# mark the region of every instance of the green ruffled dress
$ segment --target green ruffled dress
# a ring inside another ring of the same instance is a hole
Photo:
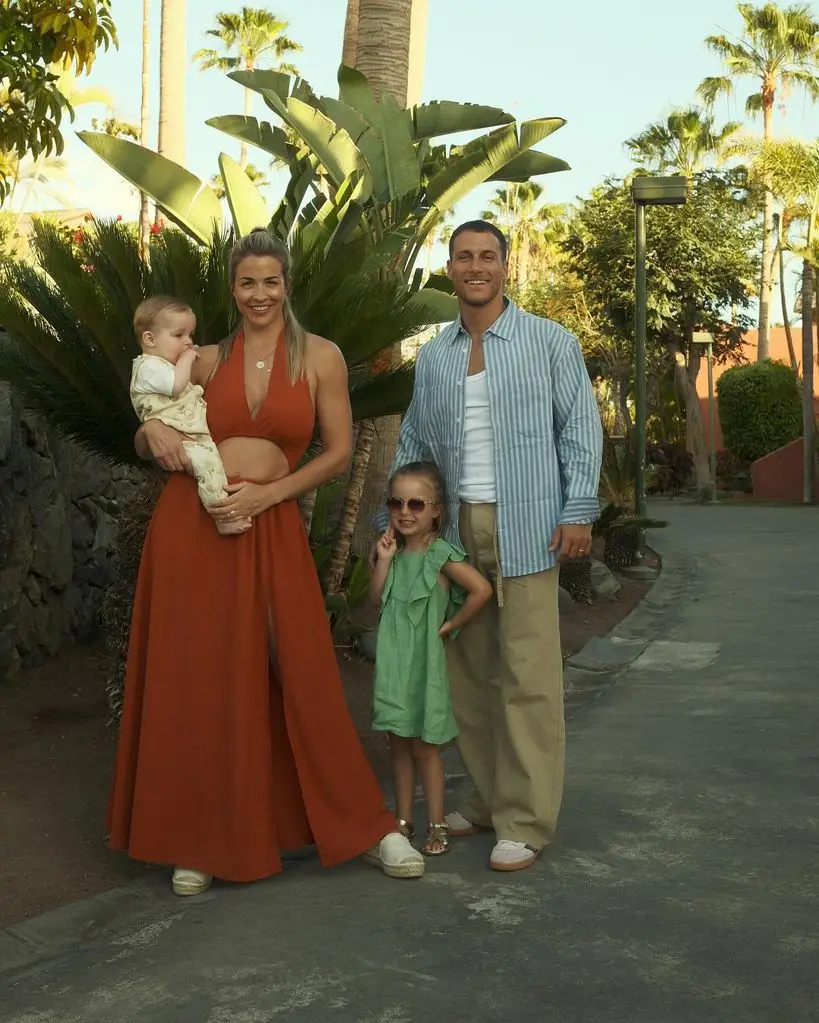
[[[458,735],[451,704],[444,643],[438,632],[445,620],[450,619],[464,600],[464,591],[453,583],[447,591],[440,583],[440,573],[447,561],[464,561],[466,553],[439,538],[424,552],[398,552],[393,560],[384,587],[377,638],[373,707],[373,729],[405,737],[419,737],[430,744],[443,745]]]

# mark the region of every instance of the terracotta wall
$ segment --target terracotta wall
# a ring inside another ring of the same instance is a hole
[[[801,503],[803,498],[803,443],[801,438],[754,462],[751,469],[754,498],[759,500]],[[819,501],[819,480],[817,480],[815,497]]]
[[[790,364],[790,360],[785,332],[783,327],[775,327],[770,329],[770,350],[772,359]],[[750,362],[756,361],[757,349],[757,330],[746,333],[742,351],[744,360]],[[701,398],[707,398],[708,392],[707,367],[704,357],[701,361],[700,370],[696,382],[697,392]],[[801,363],[801,329],[794,327],[792,333],[797,358]],[[713,371],[715,390],[718,378],[734,364],[720,365],[715,364]],[[819,365],[816,365],[814,373],[815,380],[814,387],[814,394],[819,398]]]

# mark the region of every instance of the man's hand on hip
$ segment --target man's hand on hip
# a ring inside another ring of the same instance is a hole
[[[592,541],[592,526],[587,524],[574,524],[568,523],[558,525],[553,533],[549,550],[553,553],[557,553],[559,562],[588,555],[591,551]]]

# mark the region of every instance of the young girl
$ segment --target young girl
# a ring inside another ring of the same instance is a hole
[[[415,462],[398,469],[390,481],[388,502],[391,524],[377,545],[377,559],[370,586],[370,599],[381,607],[377,640],[373,711],[373,729],[390,733],[398,826],[411,841],[414,836],[412,821],[417,763],[427,804],[429,823],[422,852],[429,856],[447,854],[451,845],[444,813],[444,771],[439,747],[451,741],[457,733],[451,705],[443,637],[454,634],[492,597],[491,583],[464,560],[466,555],[439,537],[445,511],[442,477],[434,463]]]

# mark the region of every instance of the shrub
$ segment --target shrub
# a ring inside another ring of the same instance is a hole
[[[725,372],[718,381],[717,388],[719,416],[726,447],[737,459],[752,462],[790,443],[802,435],[802,416],[800,390],[797,376],[790,367],[782,362],[767,361],[734,367]]]
[[[677,495],[688,489],[694,469],[693,458],[682,442],[664,442],[649,446],[647,450],[647,470],[647,489],[649,493],[653,492],[665,494]]]

